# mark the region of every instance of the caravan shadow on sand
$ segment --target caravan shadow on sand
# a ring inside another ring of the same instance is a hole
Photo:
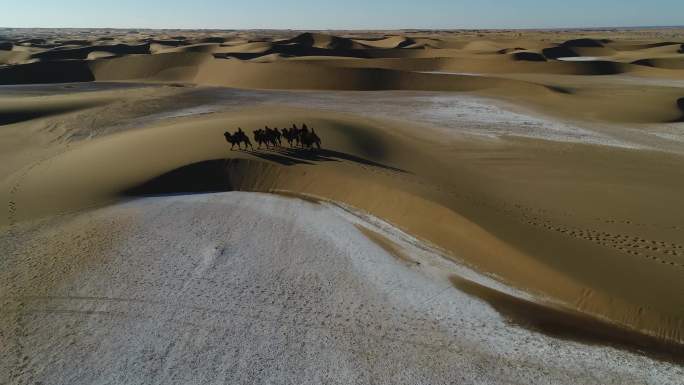
[[[265,152],[258,150],[242,150],[245,152],[253,156],[269,161],[277,163],[281,165],[287,166],[291,166],[299,164],[313,165],[314,163],[307,161],[285,156],[281,155],[277,153]]]
[[[300,164],[313,165],[324,162],[337,162],[346,161],[366,166],[375,167],[400,173],[408,173],[405,170],[387,165],[347,153],[326,149],[308,149],[296,148],[276,147],[276,148],[241,150],[241,152],[249,154],[258,158],[277,163],[281,165],[288,166],[296,165]]]
[[[407,171],[399,168],[394,167],[377,162],[354,155],[338,151],[327,149],[317,149],[313,150],[293,148],[281,148],[277,150],[279,153],[291,158],[312,162],[339,161],[347,161],[367,166],[375,167],[402,173],[407,173]]]

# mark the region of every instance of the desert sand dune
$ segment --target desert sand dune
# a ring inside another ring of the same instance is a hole
[[[428,40],[426,39],[419,43],[415,40],[408,38],[404,36],[390,36],[381,39],[373,40],[366,40],[356,39],[355,41],[360,43],[367,47],[381,48],[383,49],[406,48],[426,47],[430,43],[434,43],[438,44],[440,40]]]
[[[92,52],[107,52],[115,55],[150,54],[150,44],[133,45],[121,44],[117,44],[115,45],[89,45],[85,47],[80,47],[76,48],[72,47],[59,47],[31,55],[31,58],[37,59],[41,61],[54,61],[61,60],[84,59]]]
[[[264,157],[243,152],[228,151],[220,135],[225,125],[255,127],[265,119],[283,124],[304,119],[302,112],[273,111],[268,119],[264,112],[258,110],[237,121],[211,115],[205,120],[194,119],[171,126],[108,137],[88,145],[76,148],[36,166],[19,180],[10,178],[22,193],[14,198],[10,221],[16,222],[115,199],[117,195],[164,173],[207,159],[221,159],[222,153],[238,158],[267,160],[267,163],[233,163],[219,176],[228,180],[199,191],[230,190],[234,189],[262,191],[283,190],[307,192],[349,204],[390,220],[415,234],[459,255],[472,255],[467,261],[534,289],[565,298],[584,311],[605,313],[617,322],[636,326],[662,338],[679,340],[681,327],[675,298],[666,297],[680,274],[676,229],[660,231],[661,237],[673,230],[671,241],[656,245],[647,258],[641,250],[640,239],[621,232],[588,230],[594,225],[576,226],[566,219],[556,224],[554,219],[533,213],[522,207],[513,209],[476,203],[496,180],[481,175],[461,159],[446,162],[449,171],[440,171],[430,151],[397,136],[389,140],[388,134],[354,122],[317,120],[308,112],[309,120],[327,140],[325,145],[344,155],[331,156],[324,153],[309,159],[306,154],[265,152]],[[176,190],[157,191],[165,193],[177,193],[197,190],[183,184],[197,179],[210,183],[217,170],[206,173],[202,167],[196,167],[198,175],[182,173]],[[560,258],[557,245],[547,250],[533,240],[540,236],[562,243],[571,242],[568,258]],[[583,265],[581,255],[591,258],[598,249],[605,248],[600,263],[594,262],[591,270],[574,269]],[[623,271],[620,276],[637,274],[627,281],[615,281],[607,286],[602,270]],[[624,206],[654,210],[642,194],[626,199]],[[133,173],[129,168],[117,169],[116,164],[123,157],[134,164],[147,165]],[[604,194],[606,200],[614,200],[612,188],[601,190],[594,188],[595,202]],[[529,248],[550,258],[542,263],[519,250]],[[650,284],[648,293],[627,291],[636,281]],[[589,291],[574,280],[580,278],[609,292]],[[678,213],[671,210],[652,212],[654,222],[663,216],[676,218]],[[294,177],[287,167],[312,168],[301,177]],[[634,264],[614,265],[623,253],[632,256]],[[455,180],[468,185],[452,191],[448,186],[454,183],[454,171],[460,174]],[[651,295],[661,291],[664,302],[656,308]],[[659,199],[678,200],[676,192],[666,198],[665,190],[658,190]],[[556,268],[571,276],[559,275],[545,263],[562,264]],[[652,275],[659,277],[656,284],[643,267],[652,263]],[[524,230],[531,233],[520,240],[515,235]],[[166,148],[184,149],[163,156]],[[675,177],[669,189],[679,190]],[[435,191],[427,186],[447,183]],[[411,212],[421,212],[425,215],[415,219]],[[595,178],[607,178],[598,169]],[[652,311],[644,313],[643,308],[647,302]],[[575,255],[581,247],[586,249],[586,254]],[[436,220],[440,221],[438,228],[430,225]],[[76,168],[85,173],[76,176]],[[636,163],[644,165],[645,157]],[[660,166],[666,158],[658,158]],[[182,145],[192,141],[194,146]],[[85,169],[77,165],[91,165]]]
[[[236,379],[301,378],[303,372],[342,382],[411,377],[415,382],[471,381],[544,383],[677,383],[682,374],[684,331],[684,211],[681,198],[684,187],[684,91],[679,38],[667,31],[464,31],[300,32],[290,31],[91,31],[89,40],[79,31],[42,31],[8,34],[0,59],[0,248],[8,255],[0,272],[1,327],[9,329],[9,344],[0,344],[0,373],[9,373],[9,381],[99,382],[123,376],[121,382],[217,380],[219,371]],[[283,146],[232,150],[222,134],[241,127],[251,139],[256,128],[301,126],[304,122],[323,139],[320,151]],[[111,365],[79,378],[77,362],[92,364],[103,356]],[[212,362],[230,352],[237,366],[228,368]],[[365,328],[363,343],[352,331]],[[160,319],[167,329],[155,330]],[[59,325],[53,334],[45,325]]]
[[[674,58],[663,58],[645,59],[641,59],[633,63],[637,64],[652,67],[667,69],[671,69],[678,70],[684,69],[684,58],[680,57]]]
[[[313,33],[304,33],[289,39],[275,42],[284,45],[299,45],[329,50],[354,50],[367,48],[367,46],[356,42],[350,39],[327,34]],[[386,47],[389,48],[396,48],[394,47]]]

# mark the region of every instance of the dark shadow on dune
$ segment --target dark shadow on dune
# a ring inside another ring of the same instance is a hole
[[[621,63],[604,60],[593,60],[591,61],[580,61],[564,62],[565,65],[574,69],[573,73],[579,75],[608,75],[617,74],[625,72],[625,66]],[[574,47],[584,47],[580,45],[566,46],[563,45],[555,47],[542,49],[543,55],[547,58],[556,60],[560,58],[567,58],[580,57],[582,56],[572,49]]]
[[[233,190],[233,187],[228,170],[231,160],[225,159],[215,159],[196,163],[181,167],[154,178],[138,186],[129,189],[122,192],[123,195],[134,196],[167,195],[171,194],[216,192]]]
[[[574,92],[574,90],[570,88],[566,87],[556,86],[548,85],[544,85],[544,87],[554,92],[565,94],[573,94]]]
[[[250,150],[240,150],[250,155],[286,166],[290,166],[300,164],[312,165],[323,162],[334,162],[347,161],[367,166],[375,167],[402,173],[406,173],[407,171],[367,159],[354,155],[338,151],[326,149],[311,149],[280,147],[275,148]]]
[[[69,40],[56,40],[55,43],[56,44],[61,46],[66,45],[73,45],[88,46],[94,44],[91,41],[83,39],[71,39]]]
[[[651,67],[664,69],[675,70],[684,70],[684,57],[670,57],[666,58],[651,58],[638,60],[631,63],[632,64]]]
[[[656,359],[680,364],[684,363],[684,345],[674,343],[611,324],[578,312],[568,311],[536,303],[515,297],[462,278],[457,276],[451,276],[450,280],[455,287],[468,294],[483,300],[511,322],[519,326],[557,338],[576,341],[588,344],[606,345],[647,355]]]
[[[516,51],[525,51],[526,49],[527,48],[519,47],[516,47],[512,48],[505,48],[498,51],[496,52],[499,54],[507,54],[512,53]]]
[[[356,58],[369,58],[370,56],[366,50],[356,49],[331,49],[321,48],[293,43],[293,44],[284,45],[276,44],[266,51],[257,53],[218,53],[214,54],[214,58],[236,58],[242,60],[248,60],[264,56],[275,54],[285,57],[321,56],[351,57]]]
[[[672,123],[684,123],[684,97],[680,98],[676,101],[677,106],[680,110],[682,112],[682,116],[679,118],[674,120]]]
[[[575,57],[580,56],[576,52],[571,49],[567,47],[560,46],[556,47],[546,48],[542,50],[542,54],[546,57],[552,59],[556,59],[560,57]]]
[[[280,148],[276,150],[276,151],[289,157],[309,162],[339,162],[339,160],[323,155],[324,150],[320,149],[314,150],[309,150],[293,148]]]
[[[228,40],[226,38],[222,37],[217,37],[213,36],[215,37],[207,37],[200,40],[200,43],[224,43]]]
[[[0,112],[0,126],[12,124],[48,116],[76,111],[83,109],[92,107],[98,105],[97,101],[89,104],[84,104],[66,107],[52,108],[45,108],[38,110],[27,110],[7,112]]]
[[[179,39],[161,39],[149,38],[145,38],[140,41],[151,44],[156,44],[161,45],[167,47],[177,47],[187,45],[189,45],[189,43],[183,40]]]
[[[120,56],[134,54],[150,54],[150,43],[138,45],[121,44],[90,46],[74,48],[57,48],[32,55],[32,57],[40,59],[44,61],[67,60],[82,59],[86,59],[90,53],[97,51],[104,52]]]
[[[71,60],[67,61],[43,62],[16,65],[0,68],[0,84],[25,84],[48,83],[59,83],[82,82],[93,81],[94,77],[88,65],[85,61],[77,60]]]
[[[620,51],[633,51],[667,46],[678,45],[683,44],[679,42],[669,41],[665,41],[663,42],[652,43],[642,44],[638,44],[620,45],[619,48]]]
[[[195,163],[177,168],[122,192],[122,195],[137,196],[202,193],[234,190],[234,183],[231,182],[231,178],[239,178],[245,175],[240,171],[244,164],[260,164],[267,167],[267,162],[258,162],[242,159],[215,159]],[[350,161],[403,173],[406,171],[338,151],[325,150],[285,149],[281,148],[274,151],[248,150],[234,150],[252,155],[260,159],[276,163],[283,166],[306,165],[314,165],[321,162],[331,162]],[[250,177],[259,178],[258,172]]]
[[[276,153],[259,151],[260,150],[246,150],[245,152],[259,158],[277,163],[286,166],[290,166],[294,165],[301,164],[313,165],[313,163],[306,161],[294,158],[281,155]]]
[[[605,39],[599,39],[581,38],[578,39],[574,39],[566,41],[560,44],[560,46],[569,47],[604,47],[604,44],[612,41]]]
[[[281,44],[299,44],[305,46],[313,46],[316,42],[316,34],[310,32],[306,32],[296,36],[292,38],[281,42]],[[328,48],[333,49],[349,49],[353,47],[353,41],[350,39],[340,37],[332,35],[329,36]]]
[[[405,40],[403,40],[394,48],[405,48],[414,44],[415,44],[415,41],[413,39],[409,38],[405,38]]]
[[[517,61],[524,61],[543,62],[547,61],[546,57],[543,55],[538,53],[532,52],[522,51],[524,52],[516,52],[512,54],[513,59]]]
[[[0,113],[0,126],[5,125],[16,123],[33,119],[45,116],[51,115],[50,113],[46,113],[42,111],[26,111],[24,112]]]
[[[322,200],[312,196],[304,194],[289,191],[278,190],[269,192],[271,194],[277,195],[289,198],[299,199],[308,202],[312,204],[321,204]]]
[[[218,53],[214,54],[214,58],[236,58],[242,60],[249,60],[264,56],[275,54],[285,57],[327,56],[360,58],[383,57],[383,52],[387,52],[398,49],[407,49],[416,42],[412,39],[406,38],[393,47],[381,48],[376,48],[360,44],[351,39],[332,35],[322,35],[307,32],[286,40],[272,42],[271,47],[267,50],[263,52],[253,53],[243,53],[239,52],[227,53]],[[323,38],[325,41],[317,41],[317,37],[319,39]]]
[[[405,170],[393,167],[354,155],[338,151],[326,149],[318,149],[312,150],[293,148],[282,148],[278,151],[287,156],[292,158],[314,162],[329,161],[347,161],[369,166],[376,167],[402,173],[406,173]]]
[[[656,67],[650,59],[641,59],[631,63],[631,64],[650,67]]]
[[[266,54],[262,53],[214,53],[213,56],[217,59],[228,59],[233,58],[241,60],[249,60],[264,56]]]
[[[41,38],[27,38],[29,39],[25,39],[19,40],[18,39],[17,44],[27,44],[31,45],[44,44],[47,42],[45,39]]]
[[[576,73],[580,75],[611,75],[623,73],[625,72],[624,65],[621,63],[609,61],[588,61],[584,62],[575,62]]]

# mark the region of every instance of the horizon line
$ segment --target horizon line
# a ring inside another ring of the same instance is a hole
[[[72,30],[124,30],[128,31],[133,30],[160,31],[223,31],[227,32],[242,31],[353,31],[508,31],[512,30],[521,31],[542,31],[565,30],[584,30],[588,31],[608,29],[655,29],[659,28],[668,29],[673,29],[684,28],[684,25],[615,25],[613,26],[579,26],[541,27],[502,27],[462,28],[458,27],[440,28],[422,28],[418,27],[388,28],[175,28],[165,27],[161,28],[147,27],[22,27],[0,26],[0,30],[44,29],[45,30],[53,29]]]

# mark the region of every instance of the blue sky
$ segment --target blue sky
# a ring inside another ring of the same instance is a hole
[[[223,1],[219,0],[118,0],[104,1],[82,0],[41,1],[29,0],[0,0],[0,27],[104,27],[127,28],[210,28],[233,29],[256,28],[293,29],[367,29],[412,28],[539,28],[564,27],[684,25],[684,0],[655,0],[649,1],[621,0],[521,0],[515,1],[493,0],[337,0],[298,0],[294,1],[260,0]]]

